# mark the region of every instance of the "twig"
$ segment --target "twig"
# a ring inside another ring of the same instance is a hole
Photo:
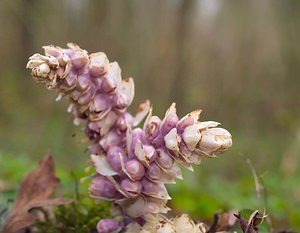
[[[261,180],[258,176],[256,171],[250,159],[246,158],[246,161],[250,169],[254,179],[256,191],[257,197],[259,204],[260,208],[262,208],[262,192],[263,194],[264,199],[263,202],[263,216],[266,216],[266,220],[268,223],[270,227],[270,233],[273,233],[274,231],[272,226],[272,222],[270,217],[266,214],[268,201],[267,195],[267,191],[264,185],[260,182]]]

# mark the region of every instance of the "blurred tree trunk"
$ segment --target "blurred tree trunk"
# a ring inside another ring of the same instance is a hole
[[[20,50],[20,57],[19,61],[20,63],[19,67],[23,70],[24,70],[24,66],[27,62],[28,56],[30,56],[34,50],[33,48],[34,40],[32,31],[32,15],[34,15],[34,11],[35,7],[34,7],[36,0],[28,0],[24,1],[20,1],[19,11],[17,12],[13,12],[16,14],[17,24],[20,28],[19,27],[20,33],[19,32]]]
[[[299,114],[299,105],[300,101],[299,94],[299,85],[295,85],[299,79],[300,55],[299,57],[300,51],[299,41],[300,37],[299,28],[297,23],[300,19],[299,15],[299,11],[300,1],[286,1],[280,2],[280,6],[279,11],[280,15],[278,18],[280,23],[282,23],[280,35],[281,35],[281,55],[285,64],[284,63],[285,71],[285,79],[284,81],[286,86],[284,95],[285,99],[285,106],[287,109],[291,109],[291,113],[288,113],[288,115]],[[294,127],[291,123],[290,128]],[[295,101],[291,101],[292,98]]]
[[[177,29],[175,34],[174,53],[173,57],[176,59],[174,63],[175,77],[174,77],[171,89],[170,102],[175,101],[178,105],[182,106],[185,111],[184,106],[186,95],[186,89],[189,85],[186,83],[185,74],[187,67],[187,62],[188,62],[185,43],[187,40],[189,28],[189,19],[193,8],[195,4],[195,0],[187,0],[189,1],[182,0],[178,10],[177,21]]]

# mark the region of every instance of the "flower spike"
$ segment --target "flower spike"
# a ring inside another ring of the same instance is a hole
[[[58,100],[65,96],[70,103],[68,109],[74,118],[74,124],[83,124],[83,131],[91,143],[89,147],[92,163],[95,169],[95,174],[91,175],[92,180],[88,191],[92,197],[110,200],[114,203],[118,214],[117,219],[103,219],[98,222],[97,229],[100,233],[125,231],[130,232],[185,232],[204,233],[203,228],[197,226],[185,214],[168,220],[161,214],[167,213],[169,209],[166,204],[170,197],[164,184],[175,183],[175,178],[182,179],[182,174],[178,164],[193,171],[192,164],[200,164],[202,156],[213,157],[217,154],[222,153],[232,146],[231,134],[223,128],[216,128],[220,124],[213,121],[199,122],[201,110],[195,110],[180,119],[176,113],[175,103],[171,104],[163,119],[153,115],[153,108],[148,100],[138,105],[136,116],[131,115],[127,110],[134,98],[134,82],[132,78],[122,79],[121,70],[117,62],[109,62],[105,53],[101,52],[90,54],[73,43],[68,43],[68,48],[64,49],[53,45],[44,46],[45,55],[35,54],[28,59],[27,68],[31,70],[32,77],[38,83],[44,84],[47,88],[58,92]],[[142,129],[138,126],[146,116]],[[131,222],[128,226],[128,217]]]

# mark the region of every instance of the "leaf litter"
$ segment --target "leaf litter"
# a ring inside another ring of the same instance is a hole
[[[19,194],[5,222],[4,226],[2,230],[3,233],[11,233],[20,232],[33,224],[36,220],[36,216],[32,213],[34,209],[46,207],[56,205],[62,205],[67,204],[72,202],[71,200],[66,198],[60,197],[52,197],[55,190],[60,181],[55,175],[55,165],[53,157],[50,155],[45,155],[41,160],[39,166],[28,173],[24,178],[20,186]]]

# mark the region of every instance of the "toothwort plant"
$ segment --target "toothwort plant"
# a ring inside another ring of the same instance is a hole
[[[74,43],[69,43],[66,49],[50,45],[44,47],[45,55],[35,54],[29,58],[27,66],[31,71],[33,79],[39,83],[45,84],[47,88],[57,90],[59,94],[57,100],[64,96],[71,102],[67,110],[74,115],[74,124],[84,123],[83,131],[91,142],[89,148],[95,169],[89,188],[89,192],[92,197],[109,200],[113,202],[114,219],[101,219],[97,225],[98,233],[117,232],[202,232],[206,231],[202,225],[197,225],[185,215],[178,216],[169,220],[163,215],[170,210],[166,205],[167,201],[171,199],[164,184],[175,183],[175,178],[183,179],[179,165],[193,171],[192,164],[200,164],[202,156],[212,157],[227,150],[232,144],[231,134],[227,130],[218,127],[219,123],[212,121],[199,121],[201,110],[196,110],[181,118],[177,117],[175,103],[171,105],[162,119],[152,114],[152,107],[148,100],[138,105],[136,115],[131,115],[127,110],[134,97],[134,83],[132,78],[121,79],[121,70],[117,62],[110,62],[104,52],[89,54]],[[137,126],[146,118],[142,128]]]

